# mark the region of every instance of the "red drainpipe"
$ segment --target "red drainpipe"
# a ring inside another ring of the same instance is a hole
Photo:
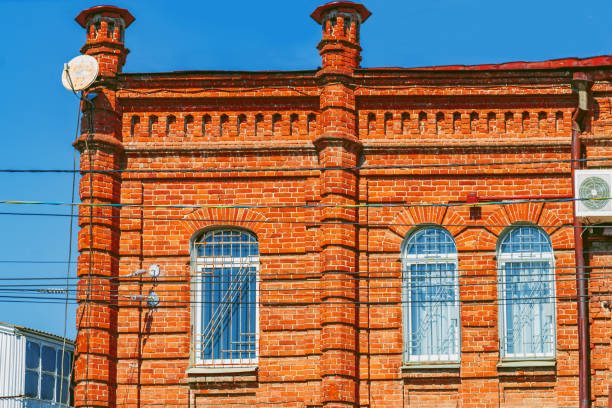
[[[576,208],[576,201],[573,202],[574,212],[573,223],[574,229],[576,273],[577,293],[578,319],[579,376],[579,408],[590,408],[590,381],[589,330],[586,277],[585,273],[582,234],[583,229],[582,224],[575,215]],[[578,105],[572,117],[571,150],[572,168],[572,190],[575,191],[575,182],[574,171],[581,168],[581,148],[579,134],[584,128],[586,118],[589,112],[589,92],[593,82],[585,73],[575,72],[572,81],[573,90],[578,92]]]

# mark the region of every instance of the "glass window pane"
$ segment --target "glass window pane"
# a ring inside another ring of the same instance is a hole
[[[502,253],[529,253],[552,252],[552,247],[549,238],[545,232],[536,227],[530,226],[519,226],[521,227],[516,227],[504,235],[502,239],[500,249]]]
[[[53,400],[54,396],[55,380],[55,376],[47,374],[42,374],[41,381],[41,394],[40,398],[46,400]]]
[[[63,375],[67,377],[71,375],[70,374],[72,369],[72,353],[66,352],[64,356],[64,368]]]
[[[503,288],[502,295],[506,306],[501,309],[504,327],[504,347],[503,351],[507,356],[514,357],[528,358],[550,356],[554,355],[555,341],[554,302],[554,288],[555,280],[553,264],[549,261],[552,257],[552,247],[548,235],[537,227],[529,226],[521,226],[511,230],[502,238],[500,250],[506,260],[502,266],[503,280]]]
[[[38,368],[40,360],[40,344],[28,341],[27,340],[26,347],[26,368]]]
[[[421,229],[412,234],[406,243],[404,251],[406,254],[413,255],[447,255],[456,253],[456,246],[452,237],[448,231],[438,227],[431,227]]]
[[[55,372],[56,364],[56,351],[53,347],[43,346],[42,348],[41,365],[42,371]]]
[[[25,375],[25,396],[29,397],[38,398],[38,381],[39,377],[37,372],[30,370],[26,370]]]
[[[404,271],[404,277],[407,290],[405,321],[406,328],[405,351],[409,360],[418,361],[456,361],[459,356],[459,310],[457,300],[458,287],[456,265],[457,254],[455,242],[449,232],[439,227],[429,227],[418,230],[409,237],[404,245],[403,254],[408,256],[409,263]],[[443,257],[444,262],[434,261]]]
[[[71,368],[71,354],[68,350],[64,350],[64,354],[63,373],[64,376],[68,376],[69,373]],[[58,349],[57,352],[57,372],[58,374],[63,371],[62,370],[62,349]]]
[[[256,305],[255,298],[256,268],[250,259],[259,255],[256,237],[247,231],[229,230],[208,231],[202,239],[206,253],[210,258],[205,261],[200,286],[202,302],[198,304],[196,321],[200,322],[201,331],[195,335],[199,343],[195,345],[200,357],[205,360],[214,360],[225,359],[238,360],[256,357],[256,338],[254,334],[256,326]]]
[[[59,378],[56,382],[56,402],[60,402],[64,404],[69,401],[68,400],[69,390],[69,385],[68,380],[59,381]],[[60,397],[60,393],[61,391],[61,395]]]

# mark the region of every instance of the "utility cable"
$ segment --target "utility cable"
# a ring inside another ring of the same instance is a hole
[[[157,216],[151,217],[127,216],[98,215],[92,215],[97,219],[114,219],[137,220],[166,221],[180,221],[199,222],[222,223],[235,223],[288,224],[312,226],[339,225],[353,225],[361,227],[379,228],[386,227],[399,226],[416,227],[424,225],[423,223],[404,223],[356,222],[340,220],[338,221],[313,221],[279,220],[247,220],[208,218],[188,218],[188,214],[181,218]],[[517,226],[515,224],[436,224],[437,226],[444,227],[479,228],[505,228]],[[37,216],[60,217],[71,217],[71,214],[60,213],[23,212],[0,212],[0,215],[15,216]],[[579,228],[569,223],[567,224],[537,224],[542,228]],[[605,225],[588,225],[584,229],[597,229],[612,228],[611,226]],[[80,215],[73,215],[73,217],[80,217]]]
[[[70,276],[72,261],[73,224],[74,218],[74,206],[70,210],[69,229],[68,252],[66,274],[66,292],[64,312],[64,321],[60,370],[60,381],[59,396],[57,396],[59,403],[59,408],[62,408],[62,396],[64,391],[67,393],[66,403],[66,408],[69,403],[69,391],[67,390],[63,390],[64,382],[64,367],[66,347],[67,328],[68,316],[68,309],[70,282]],[[80,126],[81,99],[79,99],[79,103],[77,106],[77,119],[75,129],[75,140],[78,138]],[[76,182],[76,172],[72,173],[71,196],[71,202],[74,202],[75,198]],[[76,150],[73,150],[73,169],[76,170]],[[67,76],[72,87],[72,82],[68,68],[66,70]],[[72,366],[68,374],[68,379],[70,380],[72,376]],[[74,359],[74,354],[71,360],[71,366]],[[81,93],[81,98],[84,96]]]
[[[399,276],[376,277],[326,278],[325,283],[333,282],[386,281],[402,280],[401,285],[383,286],[375,286],[374,289],[390,289],[407,286],[417,288],[454,287],[463,288],[468,287],[483,287],[501,284],[499,280],[500,276],[505,275],[499,271],[490,275],[481,275],[476,277],[468,275],[434,276],[417,276],[412,278],[430,281],[442,280],[446,281],[460,279],[465,280],[480,279],[495,279],[495,281],[487,282],[442,283],[405,283],[409,274],[405,271],[388,272]],[[550,273],[541,273],[536,275],[527,273],[509,275],[514,280],[506,284],[534,283],[533,277],[538,277],[537,283],[575,282],[574,274],[570,273],[557,274],[552,272]],[[190,281],[189,276],[183,275],[181,280],[161,281],[138,281],[139,284],[147,284],[159,286],[161,291],[168,293],[199,293],[207,290],[195,289],[190,287],[179,289],[165,289],[164,286],[173,287],[188,285]],[[298,286],[303,286],[307,283],[321,283],[322,273],[308,278],[276,279],[263,279],[260,275],[254,282],[272,286],[279,283],[292,283]],[[44,288],[55,289],[51,284],[36,283],[34,284],[0,284],[0,291],[39,291]],[[318,287],[290,287],[263,289],[257,289],[266,292],[280,291],[339,290],[345,287],[341,286],[324,288]],[[595,273],[590,277],[580,279],[589,282],[612,280],[612,273]],[[91,293],[118,293],[129,288],[118,288],[116,289],[93,289]],[[80,283],[71,283],[65,290],[78,292]],[[231,284],[231,280],[216,279],[212,284],[216,285]],[[121,282],[127,286],[138,282],[133,280],[124,280]],[[192,276],[194,278],[200,278],[206,276],[206,272]],[[563,280],[562,276],[568,276],[573,278]],[[530,279],[515,279],[525,277]],[[543,279],[547,277],[553,277],[550,279]]]
[[[331,301],[298,301],[294,299],[285,301],[243,301],[239,303],[246,305],[255,304],[263,305],[269,307],[275,306],[279,307],[329,305],[329,304],[348,305],[390,305],[407,304],[430,303],[439,303],[441,300],[406,300],[364,301],[353,300]],[[534,300],[554,300],[571,302],[575,302],[579,298],[576,294],[566,296],[538,296],[527,298],[513,297],[503,298],[491,297],[491,298],[468,300],[455,299],[448,302],[454,302],[470,304],[479,303],[502,303],[513,302],[521,304],[526,304],[533,303]],[[22,303],[40,303],[35,300],[52,301],[56,304],[61,304],[65,301],[65,297],[20,296],[15,295],[7,296],[0,295],[0,302],[5,301],[19,301]],[[219,304],[215,301],[166,300],[160,303],[167,307],[175,307],[194,304]],[[112,301],[97,299],[90,301],[96,304],[105,305],[112,307],[118,307],[117,301]],[[600,297],[608,295],[597,296],[585,295],[584,298],[591,303],[601,303]],[[130,295],[120,295],[125,298],[125,302],[139,302],[141,299],[134,300]],[[71,304],[78,304],[78,298],[70,298]],[[336,298],[340,298],[344,296],[333,295],[328,297]],[[121,307],[130,307],[127,304]],[[590,299],[593,297],[597,297],[597,299]]]
[[[67,173],[78,172],[82,174],[95,173],[132,173],[136,174],[141,173],[151,174],[162,173],[250,173],[279,172],[305,172],[341,170],[354,171],[383,170],[418,169],[437,168],[453,168],[501,166],[516,165],[524,165],[541,164],[545,165],[556,164],[570,164],[574,162],[584,163],[593,162],[603,162],[612,161],[612,158],[597,158],[589,159],[585,158],[583,159],[545,160],[539,160],[496,162],[485,162],[429,164],[403,165],[359,166],[301,167],[268,167],[246,168],[242,167],[234,168],[209,168],[195,169],[191,168],[179,169],[174,168],[170,169],[92,169],[85,170],[53,169],[0,169],[0,173]]]
[[[498,276],[489,276],[496,280],[492,282],[464,283],[437,283],[433,284],[409,283],[403,282],[399,285],[376,286],[368,290],[374,292],[380,289],[393,289],[404,288],[419,289],[442,288],[485,288],[491,286],[540,283],[549,284],[554,284],[560,282],[576,282],[576,279],[561,279],[515,280],[501,284],[498,280]],[[312,292],[337,291],[346,290],[345,286],[339,285],[335,287],[294,287],[272,288],[267,289],[263,288],[259,288],[253,291],[259,293],[290,292]],[[0,287],[0,292],[5,293],[40,293],[49,290],[47,293],[55,294],[55,289],[41,289],[39,285],[30,285],[30,287],[16,286],[7,287],[5,286]],[[163,294],[207,293],[215,291],[219,289],[200,290],[187,288],[183,289],[167,289],[160,287],[157,291]],[[124,296],[122,292],[129,291],[129,288],[120,289],[115,289],[101,290],[103,289],[92,290],[92,294],[107,295],[106,294]],[[586,278],[582,279],[589,282],[595,282],[600,281],[605,282],[612,281],[612,276],[605,276],[607,277]],[[78,285],[73,285],[65,292],[76,294],[79,292]],[[455,277],[435,277],[430,280],[455,280]],[[263,281],[252,281],[255,283],[263,283],[269,285],[281,282],[275,281]],[[333,279],[325,279],[326,283],[334,281],[339,282],[346,282],[349,280]],[[213,283],[219,285],[233,283],[233,281],[216,281]],[[398,277],[394,279],[404,281],[407,279]],[[156,286],[161,286],[156,282],[151,284]],[[178,286],[174,281],[171,286]],[[189,282],[186,281],[183,283],[188,286]],[[317,279],[316,283],[323,283]]]
[[[301,280],[309,280],[316,279],[325,274],[320,272],[267,272],[265,273],[259,273],[262,282],[293,282]],[[348,280],[383,280],[396,279],[396,276],[375,276],[378,275],[393,275],[403,272],[399,270],[380,270],[351,273],[340,272],[346,274],[350,274],[352,278],[338,279],[343,281]],[[474,274],[474,272],[490,272],[497,273],[501,270],[498,268],[477,268],[469,269],[461,268],[455,270],[459,273],[459,278],[471,279],[482,278],[489,278],[496,275],[490,274]],[[172,284],[196,277],[201,276],[202,273],[188,273],[181,274],[163,274],[154,281],[156,285]],[[132,283],[137,283],[140,276],[131,275],[115,276],[96,275],[95,278],[101,280],[116,280],[125,284]],[[64,277],[53,277],[45,276],[43,277],[22,277],[0,278],[0,282],[5,281],[47,281],[64,280]],[[612,266],[585,266],[585,269],[591,269],[590,276],[609,275],[612,277],[612,273],[606,271],[612,270]],[[575,272],[568,272],[554,273],[540,274],[543,276],[575,276]],[[163,268],[169,266],[187,267],[189,262],[182,263],[174,264],[159,263],[158,265]],[[574,271],[576,266],[555,266],[554,270],[567,270]],[[532,274],[516,274],[512,276],[532,276]],[[82,280],[82,277],[72,277],[71,280]],[[294,276],[290,278],[285,278],[288,276]],[[601,269],[601,273],[596,271]],[[148,283],[146,280],[142,283]],[[585,280],[589,280],[588,276]]]
[[[221,204],[217,205],[213,204],[132,204],[110,203],[88,203],[66,202],[34,201],[0,200],[0,204],[23,205],[70,206],[87,207],[108,207],[131,208],[170,208],[193,209],[290,209],[313,208],[408,208],[431,207],[468,207],[498,205],[527,204],[534,203],[558,203],[580,201],[591,201],[610,200],[612,197],[606,196],[607,197],[587,198],[568,198],[507,200],[480,202],[473,203],[463,202],[437,203],[420,202],[408,203],[352,204],[260,204],[229,204],[225,205]]]

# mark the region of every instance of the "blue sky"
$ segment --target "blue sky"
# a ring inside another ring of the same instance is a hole
[[[374,13],[362,27],[363,67],[495,63],[518,60],[540,60],[573,56],[582,57],[612,53],[612,2],[592,0],[581,3],[563,0],[515,1],[464,0],[368,0],[363,3]],[[314,69],[321,64],[315,47],[320,37],[320,28],[308,15],[324,1],[299,0],[287,1],[174,1],[148,0],[144,1],[118,1],[111,4],[129,9],[137,19],[126,32],[126,45],[131,50],[124,72],[190,70],[283,70]],[[60,75],[63,64],[78,54],[85,38],[85,32],[73,19],[82,9],[104,3],[89,1],[32,0],[28,1],[0,0],[0,12],[4,17],[0,30],[4,52],[0,56],[0,82],[2,91],[0,169],[72,169],[77,99],[61,86]],[[64,217],[0,215],[0,284],[0,320],[62,335],[64,328],[64,304],[1,303],[16,296],[59,297],[64,296],[6,292],[6,284],[63,286],[68,252],[69,219]],[[71,176],[67,174],[0,174],[0,200],[71,201]],[[0,212],[38,212],[67,213],[67,208],[0,204]],[[67,328],[69,337],[75,337],[74,305],[69,307]],[[6,261],[52,261],[56,263],[11,263]],[[37,278],[59,278],[43,282]]]

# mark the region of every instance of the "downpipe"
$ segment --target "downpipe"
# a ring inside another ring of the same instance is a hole
[[[578,311],[578,338],[579,360],[579,408],[590,408],[590,369],[588,305],[588,296],[584,263],[583,242],[582,236],[583,226],[576,216],[576,208],[577,202],[573,200],[573,208],[574,214],[573,218],[575,249],[576,277],[576,290]],[[572,79],[572,88],[578,95],[578,104],[572,116],[571,143],[571,165],[572,191],[575,191],[575,171],[581,168],[581,158],[582,154],[579,136],[580,132],[585,130],[586,119],[590,111],[589,103],[592,81],[585,73],[575,72]]]

